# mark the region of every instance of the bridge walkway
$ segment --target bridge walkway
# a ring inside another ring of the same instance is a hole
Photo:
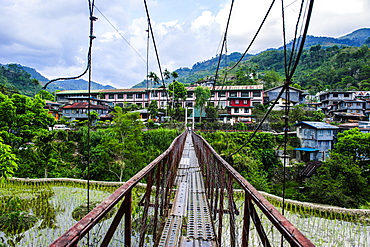
[[[171,210],[160,239],[159,246],[181,246],[185,247],[196,246],[203,246],[205,247],[216,246],[215,235],[206,198],[204,184],[201,171],[190,134],[188,134],[186,138],[185,144],[177,172],[175,183],[176,191]]]

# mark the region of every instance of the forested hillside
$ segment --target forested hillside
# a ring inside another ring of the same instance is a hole
[[[317,92],[323,89],[331,89],[368,90],[368,77],[369,52],[367,48],[370,46],[370,28],[362,28],[344,36],[338,38],[328,37],[307,36],[304,52],[295,76],[294,81],[302,87],[309,90],[313,93]],[[219,78],[217,80],[217,85],[240,85],[264,83],[266,89],[280,85],[284,78],[284,57],[283,46],[278,49],[270,49],[255,55],[248,54],[244,57],[242,62],[233,70],[229,71],[230,67],[238,61],[242,54],[238,52],[231,53],[230,55],[223,55],[220,64]],[[214,77],[219,59],[219,56],[205,61],[195,63],[191,68],[185,67],[175,70],[178,74],[178,81],[185,84],[190,84],[205,79]],[[146,82],[144,81],[133,87],[146,87]],[[288,49],[292,46],[292,41],[286,45]]]
[[[11,95],[16,93],[29,96],[33,96],[40,92],[42,88],[49,80],[38,72],[35,69],[17,64],[0,65],[0,92],[7,95]],[[88,90],[88,82],[82,79],[72,80],[58,81],[50,84],[46,89],[50,92],[54,92],[57,90]],[[107,85],[105,86],[98,83],[92,82],[91,85],[91,89],[95,90],[98,89],[111,89],[114,87]]]

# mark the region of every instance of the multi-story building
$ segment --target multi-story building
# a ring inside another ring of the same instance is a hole
[[[87,120],[88,118],[88,109],[90,108],[91,111],[96,111],[99,115],[99,120],[104,120],[109,119],[112,117],[108,115],[109,111],[109,108],[105,106],[101,105],[90,104],[90,106],[89,107],[88,102],[76,102],[70,105],[66,105],[62,107],[61,108],[63,112],[63,117],[64,117],[72,121],[75,120]]]
[[[328,116],[332,118],[334,122],[335,121],[340,122],[345,122],[348,120],[363,120],[365,119],[365,115],[366,109],[365,110],[366,102],[367,101],[356,99],[352,100],[343,100],[333,105],[328,108]]]
[[[337,104],[341,101],[346,100],[353,100],[354,98],[354,92],[348,91],[335,92],[331,91],[326,91],[328,92],[320,92],[318,96],[321,103],[321,109],[324,114],[329,114],[327,113],[331,110],[332,106]]]
[[[339,130],[339,127],[331,125],[327,123],[321,122],[310,122],[301,122],[294,125],[297,126],[297,136],[301,142],[301,148],[296,148],[298,160],[306,161],[321,161],[326,159],[329,154],[329,150],[333,148],[333,144],[335,143],[337,134]]]
[[[288,104],[289,106],[293,106],[299,104],[304,104],[305,102],[305,96],[308,95],[307,93],[302,90],[293,87],[289,87],[289,100]],[[273,103],[277,98],[281,91],[283,87],[284,86],[277,86],[279,87],[272,88],[268,90],[264,91],[264,103]],[[273,109],[274,110],[284,110],[287,106],[287,101],[288,97],[285,91],[281,96],[281,97],[275,105]]]
[[[222,116],[228,120],[232,119],[235,121],[251,121],[253,117],[252,110],[256,104],[263,104],[263,85],[245,85],[241,86],[220,86],[210,87],[212,93],[209,103],[223,109],[227,109],[227,113]],[[112,106],[116,105],[121,106],[135,104],[141,108],[145,108],[149,106],[150,102],[156,100],[159,108],[165,108],[169,103],[170,105],[171,96],[167,95],[166,91],[160,88],[152,88],[148,89],[144,88],[136,88],[134,89],[114,89],[92,90],[90,94],[92,98],[97,103],[91,103],[99,105],[108,104]],[[88,98],[88,94],[87,90],[65,90],[65,91],[56,92],[57,102],[67,104],[71,104],[80,101],[86,102]],[[194,87],[187,87],[188,94],[186,99],[182,103],[182,107],[194,108],[195,101]]]

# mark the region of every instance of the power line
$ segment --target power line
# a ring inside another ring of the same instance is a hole
[[[218,75],[219,68],[222,57],[223,50],[225,46],[227,37],[227,34],[230,22],[231,16],[232,11],[234,3],[234,0],[232,0],[229,13],[226,27],[223,40],[221,49],[220,54],[218,61],[218,62],[217,66],[214,80],[213,89],[214,90],[216,83]]]
[[[275,2],[275,0],[273,0],[266,14],[257,31],[252,39],[250,43],[246,49],[243,54],[239,59],[228,71],[230,71],[234,69],[242,60],[247,53],[257,37],[267,18]]]
[[[302,36],[302,38],[298,52],[292,68],[291,71],[286,74],[286,80],[280,92],[275,100],[261,121],[248,140],[244,144],[231,154],[227,157],[230,158],[237,153],[243,148],[250,143],[262,125],[263,123],[271,112],[273,108],[281,97],[285,91],[287,91],[292,83],[291,79],[295,71],[299,61],[301,55],[303,50],[304,44],[307,34],[309,23],[311,18],[314,0],[308,0],[310,1],[309,5],[306,19],[304,29]],[[285,38],[285,30],[284,19],[283,21],[283,26],[284,40]],[[286,53],[286,42],[284,42],[284,49]],[[282,13],[284,13],[284,8],[282,8]]]
[[[165,83],[164,81],[163,74],[160,61],[159,58],[159,56],[156,44],[152,27],[150,19],[149,12],[147,5],[146,0],[144,0],[144,3],[147,16],[149,28],[150,33],[152,38],[153,44],[155,51],[156,56],[159,69],[161,77],[164,90],[166,89]],[[166,92],[167,102],[168,100],[168,96]]]
[[[148,63],[145,60],[136,50],[128,41],[110,21],[99,9],[95,4],[96,11],[97,10],[104,18],[112,27],[121,37],[132,49],[144,62],[144,63]]]

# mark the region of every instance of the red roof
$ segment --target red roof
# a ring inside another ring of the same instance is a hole
[[[67,105],[61,108],[66,109],[88,109],[88,102],[76,102],[71,105]],[[95,105],[91,104],[90,107],[92,109],[107,109],[107,108],[101,105]]]

